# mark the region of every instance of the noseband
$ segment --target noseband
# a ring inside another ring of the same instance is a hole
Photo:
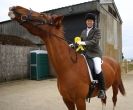
[[[38,25],[42,25],[46,24],[53,25],[53,21],[51,20],[42,19],[34,18],[32,16],[33,11],[34,10],[30,9],[28,14],[26,15],[21,15],[21,24],[25,23],[26,22],[32,22],[33,25],[37,26]],[[43,16],[45,14],[41,13],[39,14]]]

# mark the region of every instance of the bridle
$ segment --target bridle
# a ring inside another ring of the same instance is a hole
[[[53,26],[55,25],[52,19],[51,20],[41,19],[36,19],[32,17],[33,10],[31,9],[30,9],[28,14],[26,15],[22,15],[16,12],[14,12],[22,18],[20,20],[22,21],[20,23],[21,25],[27,22],[32,22],[32,26],[33,25],[38,28],[42,30],[43,31],[44,31],[46,30],[43,30],[37,26],[40,25],[46,25],[47,24]],[[52,34],[53,35],[59,39],[60,39],[67,42],[74,43],[72,41],[64,39],[65,38],[60,38],[62,37],[55,35],[57,34],[52,33],[45,31],[48,33],[48,34]],[[71,56],[71,60],[75,63],[77,63],[77,53],[75,50],[76,58],[74,59],[73,60]],[[40,17],[42,14],[42,16],[45,14],[41,13],[40,12]],[[76,44],[74,44],[74,48],[76,48]],[[70,53],[70,49],[69,47],[69,51]]]
[[[53,20],[46,20],[46,19],[37,19],[32,17],[33,10],[32,9],[29,10],[29,13],[27,15],[21,15],[19,14],[21,16],[21,24],[25,23],[25,22],[30,22],[30,21],[33,21],[33,23],[32,23],[34,26],[37,26],[37,25],[44,25],[45,24],[53,25]],[[43,13],[40,13],[40,16],[43,16],[44,15]],[[18,14],[18,13],[17,14]]]
[[[20,23],[21,25],[25,23],[30,22],[28,23],[32,22],[32,26],[33,25],[37,28],[42,31],[44,31],[46,30],[43,30],[37,26],[42,25],[44,25],[49,24],[47,25],[55,26],[53,19],[51,17],[51,20],[43,19],[33,18],[32,15],[33,11],[34,10],[30,9],[27,15],[20,15],[22,14],[15,12],[17,11],[14,11],[16,15],[20,16],[20,21],[21,19]],[[70,42],[72,41],[70,41],[65,39],[60,37],[60,36],[57,35],[53,33],[50,33],[46,31],[46,32],[53,35],[58,38],[65,41]],[[42,16],[45,14],[41,13],[40,12],[40,17],[42,14]]]

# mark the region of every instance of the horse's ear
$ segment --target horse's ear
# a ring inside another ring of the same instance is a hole
[[[55,16],[54,18],[54,22],[55,26],[59,27],[62,23],[62,21],[64,17],[65,16]]]

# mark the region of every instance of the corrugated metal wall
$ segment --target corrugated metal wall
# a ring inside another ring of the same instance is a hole
[[[36,49],[35,47],[20,46],[6,45],[0,45],[0,82],[12,80],[19,79],[23,79],[28,77],[29,73],[29,54],[31,50]]]
[[[34,44],[38,44],[42,43],[42,40],[37,36],[35,36],[29,33],[26,28],[22,27],[18,22],[14,21],[8,21],[0,23],[0,35],[7,35],[11,37],[14,36],[18,36],[23,39],[28,40],[34,43]]]

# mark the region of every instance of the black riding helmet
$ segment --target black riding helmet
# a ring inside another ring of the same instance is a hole
[[[85,16],[85,21],[88,19],[90,19],[94,21],[95,21],[95,17],[96,15],[92,13],[87,13]]]

